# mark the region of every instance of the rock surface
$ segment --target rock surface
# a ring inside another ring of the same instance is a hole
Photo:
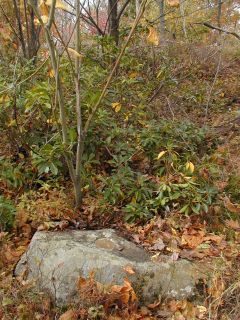
[[[199,272],[193,264],[185,260],[179,260],[174,262],[167,260],[163,261],[153,262],[150,255],[143,249],[117,235],[116,231],[109,229],[94,231],[68,231],[54,232],[40,231],[36,232],[26,253],[22,256],[15,269],[15,274],[18,276],[25,274],[28,280],[32,280],[36,281],[37,288],[43,291],[47,291],[54,298],[58,305],[66,304],[77,296],[77,291],[76,284],[79,277],[87,277],[91,271],[95,271],[95,279],[104,284],[123,284],[123,280],[127,277],[131,282],[138,295],[146,302],[152,302],[159,297],[168,297],[180,299],[194,296],[196,287],[196,281],[199,277]],[[126,267],[130,267],[136,273],[130,275],[125,271]]]

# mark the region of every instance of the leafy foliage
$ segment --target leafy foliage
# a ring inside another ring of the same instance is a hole
[[[6,231],[12,228],[14,223],[14,220],[16,209],[11,200],[7,199],[0,195],[0,231]]]

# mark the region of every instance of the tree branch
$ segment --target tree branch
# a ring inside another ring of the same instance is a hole
[[[85,137],[88,130],[90,126],[91,122],[97,111],[102,101],[106,95],[107,94],[107,90],[113,78],[118,67],[122,57],[128,45],[137,26],[139,21],[144,13],[147,0],[144,0],[141,5],[141,8],[138,15],[135,20],[127,39],[125,43],[122,48],[121,52],[120,52],[112,70],[108,78],[100,96],[97,102],[94,107],[93,106],[92,112],[89,116],[85,124],[83,132],[83,137]]]
[[[233,32],[220,28],[216,26],[214,26],[207,22],[204,22],[203,25],[211,29],[220,31],[221,32],[232,35],[238,39],[239,41],[240,39],[240,35],[235,32]]]

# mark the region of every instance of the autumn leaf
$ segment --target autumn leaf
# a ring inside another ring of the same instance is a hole
[[[159,43],[159,37],[158,33],[156,29],[152,27],[148,27],[149,31],[149,33],[147,37],[147,41],[152,44],[157,46]]]
[[[0,104],[10,101],[10,97],[8,95],[4,95],[0,97]]]
[[[199,246],[204,240],[204,231],[203,231],[199,230],[201,231],[195,232],[193,230],[192,234],[187,232],[184,232],[182,236],[181,243],[183,245],[193,249]]]
[[[53,69],[50,69],[48,73],[49,77],[52,78],[53,78],[55,74]]]
[[[158,154],[157,158],[159,161],[160,157],[161,159],[162,157],[166,152],[167,151],[162,151]]]
[[[186,170],[189,170],[192,174],[194,172],[195,168],[194,164],[192,162],[188,161],[186,164]]]
[[[59,320],[74,320],[78,319],[78,316],[75,310],[71,309],[69,309],[69,310],[65,312],[65,313],[60,316]]]
[[[132,275],[136,273],[135,272],[132,268],[131,266],[127,265],[128,266],[124,267],[124,272],[125,270],[128,274]]]
[[[46,24],[48,21],[48,16],[44,15],[42,15],[41,18],[43,23]]]
[[[59,0],[56,1],[56,5],[55,7],[59,9],[66,10],[68,9],[67,5],[61,1]],[[52,0],[41,0],[39,6],[45,5],[46,6],[51,7],[52,5]]]
[[[204,240],[203,238],[204,242],[209,241],[216,243],[218,245],[222,242],[223,238],[223,236],[214,235],[213,233],[213,235],[209,235],[205,237],[204,236]]]
[[[113,103],[112,102],[112,107],[117,114],[121,109],[122,105],[121,107],[121,103],[117,102]]]
[[[70,55],[74,56],[76,58],[77,57],[81,59],[83,58],[83,55],[75,50],[71,48],[67,48],[68,51]]]
[[[117,298],[124,304],[128,304],[129,302],[133,302],[138,300],[136,295],[128,279],[124,279],[124,285],[120,286],[121,285],[113,285],[111,288],[111,292],[115,294],[117,294]]]
[[[227,196],[225,196],[224,199],[223,198],[225,208],[232,213],[240,213],[240,206],[237,204],[233,204]]]
[[[171,7],[178,7],[180,4],[180,0],[167,0],[168,5]]]
[[[240,225],[238,221],[237,220],[235,221],[231,219],[232,220],[226,220],[225,222],[226,226],[233,229],[237,231],[240,231]]]

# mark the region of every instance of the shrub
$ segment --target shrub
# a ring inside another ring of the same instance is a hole
[[[0,230],[1,230],[5,231],[10,229],[13,226],[15,214],[16,210],[12,202],[13,201],[11,201],[7,199],[2,196],[0,196]]]

